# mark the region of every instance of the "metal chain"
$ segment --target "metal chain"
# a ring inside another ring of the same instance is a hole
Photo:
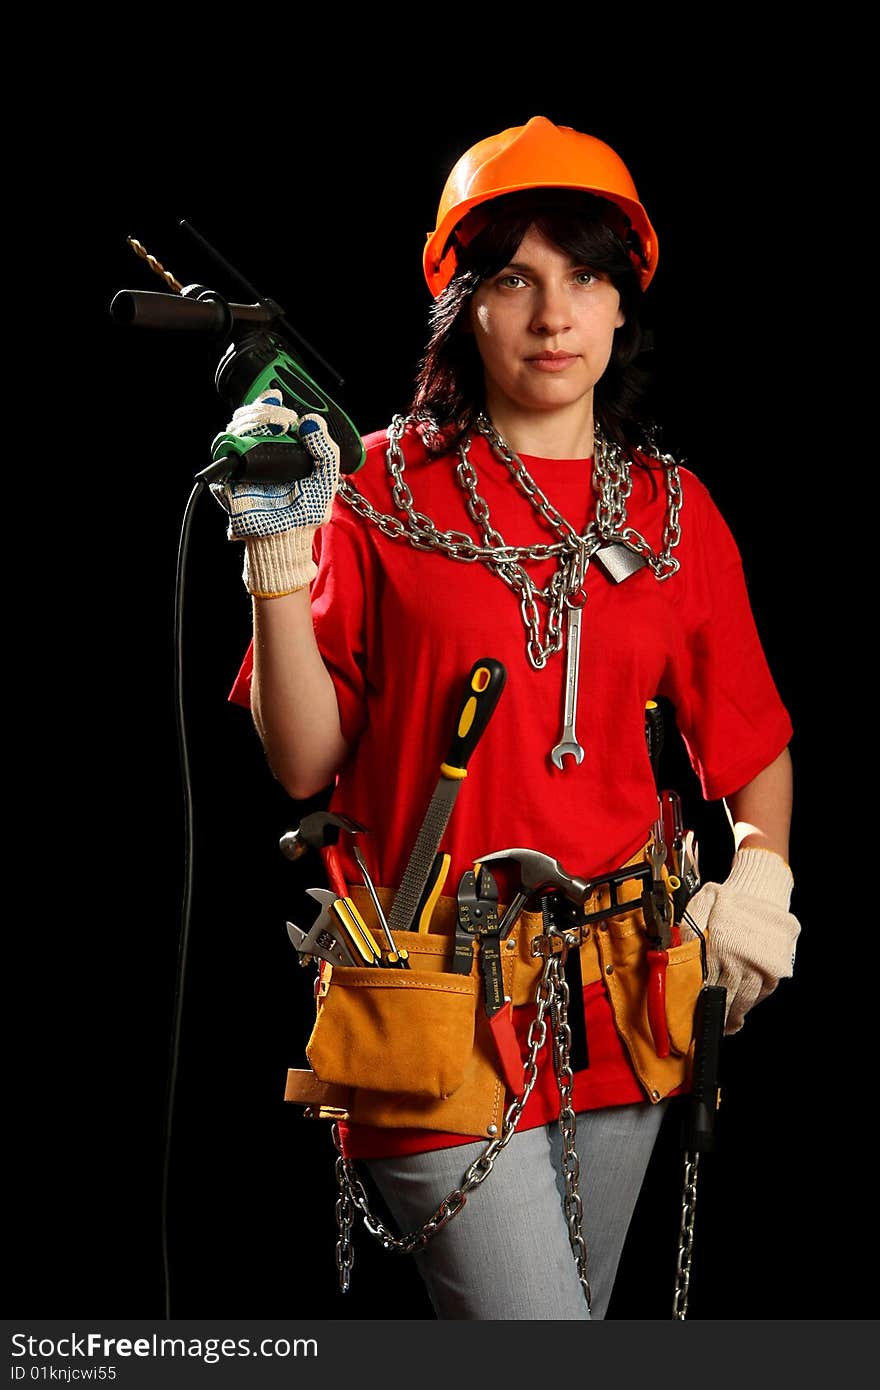
[[[466,1171],[461,1186],[446,1196],[433,1214],[417,1229],[397,1238],[371,1210],[366,1193],[351,1160],[343,1158],[337,1165],[337,1176],[351,1201],[359,1208],[368,1231],[380,1241],[385,1249],[397,1253],[410,1254],[423,1247],[427,1241],[462,1209],[466,1202],[468,1193],[488,1176],[498,1155],[506,1146],[515,1131],[523,1109],[537,1080],[537,1057],[546,1040],[547,1026],[544,1017],[551,1003],[553,987],[553,957],[548,957],[538,983],[536,994],[537,1012],[528,1032],[528,1055],[524,1064],[525,1085],[522,1094],[513,1101],[505,1113],[501,1135],[490,1141],[483,1152]],[[354,1258],[343,1251],[341,1265],[350,1270]],[[333,1136],[337,1149],[342,1153],[338,1127],[334,1125]],[[340,1229],[340,1244],[346,1245]]]
[[[570,1063],[572,1037],[568,1019],[570,993],[564,970],[569,943],[565,937],[563,951],[556,959],[555,989],[551,1003],[551,1016],[554,1040],[554,1063],[560,1099],[559,1127],[562,1137],[562,1163],[565,1188],[564,1205],[570,1243],[577,1267],[579,1279],[588,1307],[593,1303],[587,1270],[587,1251],[582,1229],[583,1207],[579,1188],[580,1168],[576,1145],[576,1117],[572,1104],[574,1078]]]
[[[334,1141],[340,1153],[335,1166],[338,1194],[335,1209],[338,1233],[336,1248],[336,1261],[339,1278],[340,1292],[345,1293],[349,1290],[354,1257],[351,1233],[354,1217],[354,1207],[349,1186],[344,1169],[345,1161],[342,1156],[338,1138],[338,1128],[335,1123],[332,1130]]]
[[[508,466],[519,486],[535,508],[561,537],[554,547],[536,546],[524,549],[527,556],[534,559],[536,550],[552,550],[559,555],[558,566],[547,586],[541,589],[536,586],[523,565],[499,555],[507,550],[502,537],[490,524],[488,504],[477,491],[477,475],[469,458],[470,436],[462,442],[456,475],[467,495],[467,506],[470,516],[482,527],[484,544],[500,557],[486,563],[520,598],[521,614],[527,635],[527,656],[535,669],[542,669],[551,655],[560,650],[563,642],[562,614],[566,601],[582,587],[591,556],[602,542],[590,527],[581,537],[552,505],[525,469],[521,461],[492,429],[485,417],[478,417],[477,427],[489,440],[498,458]],[[536,599],[542,599],[548,606],[544,640],[540,632],[540,614]],[[596,457],[604,452],[597,439]]]
[[[341,1292],[348,1292],[355,1254],[351,1235],[355,1207],[359,1208],[366,1229],[391,1253],[411,1254],[420,1249],[465,1207],[468,1194],[487,1178],[497,1158],[513,1136],[537,1078],[537,1056],[547,1039],[546,1011],[550,1012],[554,1068],[560,1097],[559,1126],[562,1138],[562,1166],[565,1189],[564,1206],[570,1244],[588,1309],[592,1301],[588,1275],[586,1243],[583,1236],[583,1205],[580,1193],[580,1165],[576,1147],[576,1115],[572,1105],[571,1032],[568,1020],[570,993],[564,971],[568,950],[575,938],[564,937],[561,952],[548,952],[536,992],[537,1011],[528,1033],[528,1055],[523,1065],[525,1080],[523,1093],[512,1102],[504,1117],[501,1136],[491,1141],[466,1171],[460,1187],[449,1193],[420,1228],[396,1237],[371,1209],[369,1199],[352,1161],[343,1156],[338,1126],[334,1124],[331,1132],[338,1152],[335,1169],[339,1195],[336,1204],[337,1229],[336,1261]],[[696,1211],[699,1152],[685,1155],[681,1223],[672,1316],[676,1320],[686,1320]]]
[[[686,1320],[696,1207],[699,1152],[685,1154],[682,1209],[675,1289],[673,1301],[673,1319]]]
[[[512,1102],[505,1113],[501,1135],[488,1144],[481,1155],[469,1166],[459,1187],[447,1195],[432,1214],[420,1227],[397,1237],[371,1210],[367,1194],[351,1160],[344,1157],[337,1124],[331,1131],[339,1155],[335,1164],[339,1195],[336,1206],[338,1233],[336,1259],[342,1293],[348,1291],[354,1259],[351,1231],[354,1206],[360,1210],[365,1227],[390,1253],[412,1254],[423,1246],[465,1207],[468,1194],[488,1177],[500,1152],[510,1143],[538,1076],[537,1056],[547,1039],[546,1015],[549,1008],[553,1032],[554,1064],[560,1091],[560,1126],[563,1136],[563,1164],[565,1180],[565,1207],[570,1243],[588,1308],[591,1300],[586,1263],[586,1248],[582,1232],[582,1205],[578,1190],[579,1166],[575,1144],[576,1117],[571,1105],[573,1079],[570,1064],[571,1033],[568,1024],[568,989],[564,974],[567,945],[561,953],[548,953],[536,992],[537,1013],[527,1033],[528,1054],[523,1066],[525,1081],[523,1093]]]
[[[456,479],[466,494],[466,508],[482,534],[482,545],[466,532],[439,529],[430,517],[415,508],[413,495],[404,477],[406,463],[400,442],[408,425],[418,424],[426,435],[440,438],[436,422],[425,411],[412,416],[395,416],[389,428],[386,464],[392,483],[392,501],[407,520],[379,512],[345,477],[340,479],[338,491],[343,500],[390,539],[403,539],[416,549],[441,553],[454,560],[483,563],[519,595],[528,658],[534,669],[542,669],[564,643],[563,618],[564,604],[581,590],[591,555],[604,544],[622,543],[642,557],[659,581],[677,572],[680,563],[670,554],[680,541],[681,531],[678,519],[683,500],[679,471],[671,456],[661,454],[653,443],[646,443],[644,451],[663,463],[668,502],[661,549],[657,554],[637,529],[626,525],[626,503],[632,488],[630,462],[621,447],[606,440],[597,422],[595,429],[593,486],[597,496],[596,517],[580,535],[555,508],[485,415],[478,415],[475,425],[538,513],[560,537],[559,542],[510,547],[491,523],[488,504],[478,491],[478,477],[469,456],[471,435],[460,443]],[[536,587],[523,562],[557,559],[557,569],[545,588]],[[538,600],[548,607],[543,638]]]

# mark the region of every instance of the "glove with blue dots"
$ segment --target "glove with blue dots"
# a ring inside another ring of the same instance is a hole
[[[255,401],[236,410],[225,432],[242,438],[263,437],[281,442],[293,436],[298,439],[315,461],[315,468],[307,477],[286,482],[272,482],[247,478],[211,484],[212,494],[229,514],[229,539],[274,535],[296,527],[322,525],[329,517],[339,477],[339,449],[328,433],[326,423],[320,415],[308,414],[301,417],[281,404],[280,393],[268,389]]]
[[[247,478],[211,483],[211,493],[229,515],[228,537],[246,541],[244,583],[255,597],[279,597],[306,586],[318,571],[312,559],[312,546],[316,530],[329,519],[339,479],[339,448],[330,436],[324,418],[311,413],[300,417],[282,404],[278,390],[267,390],[252,403],[235,410],[226,432],[245,438],[257,436],[281,441],[294,435],[313,458],[316,466],[307,477],[290,481],[272,482]]]

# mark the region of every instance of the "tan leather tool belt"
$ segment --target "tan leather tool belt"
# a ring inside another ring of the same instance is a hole
[[[306,1050],[311,1069],[289,1071],[285,1099],[306,1104],[312,1116],[390,1127],[415,1127],[486,1137],[500,1134],[504,1112],[512,1099],[484,1006],[477,942],[470,977],[449,972],[458,906],[454,897],[439,898],[428,932],[397,934],[397,946],[409,952],[410,969],[322,966],[316,1019]],[[695,1003],[703,982],[699,939],[668,949],[666,1010],[671,1053],[658,1058],[647,1016],[648,939],[640,903],[641,882],[625,881],[618,895],[621,903],[633,902],[633,908],[581,929],[580,962],[584,986],[603,979],[619,1033],[647,1099],[657,1102],[687,1081]],[[533,1004],[544,963],[539,944],[545,930],[541,912],[523,912],[501,947],[504,987],[514,1009]],[[378,939],[381,934],[367,890],[354,886],[350,896]],[[608,889],[601,887],[585,905],[587,914],[609,906]],[[390,890],[377,890],[386,912],[394,896]],[[644,849],[627,864],[644,863]]]

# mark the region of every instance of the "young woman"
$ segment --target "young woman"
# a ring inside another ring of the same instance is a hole
[[[339,483],[338,450],[320,417],[298,417],[270,394],[234,413],[230,432],[296,433],[315,458],[315,473],[288,488],[227,483],[214,488],[246,550],[245,582],[254,599],[254,639],[233,696],[250,706],[272,770],[293,798],[306,799],[333,784],[330,806],[367,829],[339,840],[335,870],[382,952],[381,967],[321,964],[316,1027],[308,1052],[315,1072],[293,1073],[288,1094],[337,1119],[349,1202],[363,1160],[404,1234],[423,1231],[416,1259],[440,1319],[573,1319],[605,1316],[623,1243],[668,1096],[687,1087],[692,1011],[705,977],[726,987],[728,1031],[791,970],[798,924],[789,911],[790,722],[770,676],[752,618],[736,544],[702,483],[654,447],[639,418],[640,300],[657,267],[657,237],[621,158],[595,138],[536,117],[470,148],[451,171],[423,260],[435,307],[410,413],[365,439],[365,466]],[[727,881],[701,887],[686,906],[675,895],[645,730],[645,708],[660,695],[670,701],[706,798],[725,799],[736,834]],[[503,664],[507,683],[471,757],[438,842],[439,896],[423,914],[394,918],[394,903],[449,746],[469,672],[486,657]],[[585,903],[559,880],[533,889],[498,940],[474,928],[474,902],[492,925],[528,877],[525,852],[546,856],[566,878],[595,885]],[[364,878],[365,864],[399,953],[392,954]],[[544,964],[565,939],[564,968]]]

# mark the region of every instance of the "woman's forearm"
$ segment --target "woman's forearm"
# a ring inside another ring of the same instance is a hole
[[[773,850],[787,860],[789,852],[789,839],[792,805],[792,767],[790,754],[787,747],[778,757],[740,790],[724,800],[733,830],[736,848],[758,847]]]
[[[273,599],[254,599],[254,669],[251,701],[254,720],[274,775],[294,799],[306,799],[329,785],[345,759],[347,748],[341,732],[338,704],[333,683],[320,655],[315,638],[308,587],[294,593]]]

